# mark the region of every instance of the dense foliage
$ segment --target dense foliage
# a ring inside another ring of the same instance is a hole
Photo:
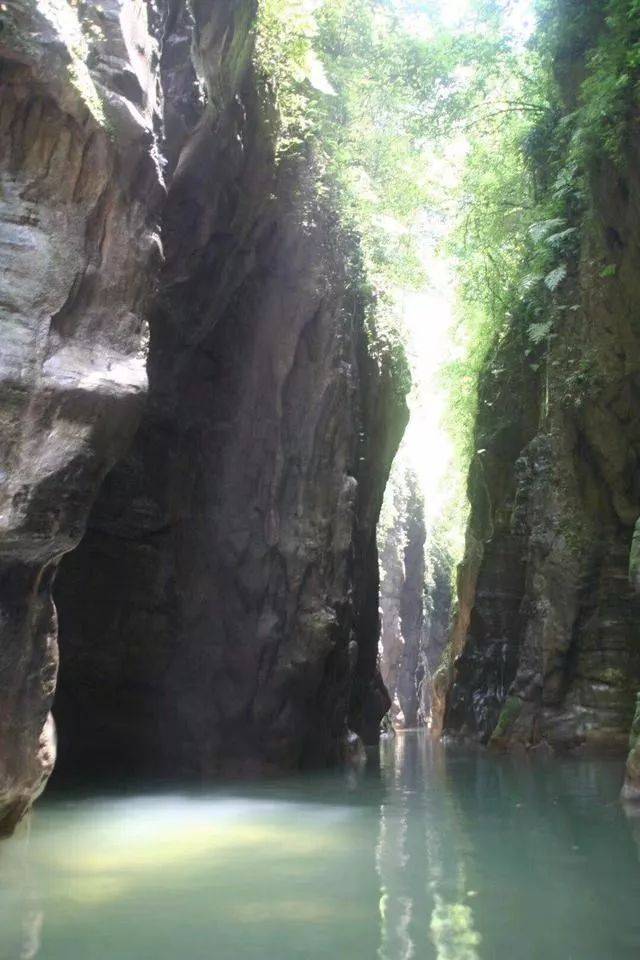
[[[447,31],[440,26],[435,13],[424,14],[421,30],[416,30],[410,6],[377,0],[261,0],[255,59],[269,96],[278,106],[277,150],[282,159],[304,149],[313,153],[318,192],[330,194],[344,228],[358,236],[363,258],[363,278],[375,307],[370,319],[373,351],[388,352],[401,365],[402,341],[398,292],[422,286],[427,282],[422,251],[426,222],[442,196],[432,161],[440,137],[468,112],[470,89],[462,73],[473,65],[475,72],[474,96],[489,77],[489,69],[507,50],[498,33],[486,36]]]
[[[495,95],[481,100],[480,121],[467,129],[468,151],[462,182],[458,222],[451,247],[458,264],[461,355],[448,371],[453,427],[457,434],[464,464],[472,452],[477,379],[506,330],[515,323],[525,325],[529,343],[527,354],[534,370],[544,368],[551,343],[568,311],[578,310],[569,280],[585,233],[589,229],[588,180],[594,167],[604,157],[620,163],[637,109],[640,78],[640,3],[636,0],[598,0],[587,5],[579,0],[539,0],[536,6],[538,25],[531,39],[510,59],[495,63]],[[574,70],[582,63],[584,73],[575,103],[564,103],[561,95],[563,71]],[[600,267],[603,278],[612,275],[616,267],[603,261]]]
[[[544,377],[550,348],[568,312],[579,309],[570,279],[589,219],[587,181],[597,157],[620,162],[637,110],[640,76],[640,0],[532,0],[537,23],[530,35],[521,29],[527,0],[468,0],[466,16],[456,22],[442,17],[447,5],[403,0],[261,0],[256,62],[279,107],[278,151],[282,159],[304,147],[313,152],[319,192],[329,194],[345,228],[359,238],[363,264],[361,281],[375,306],[370,321],[372,350],[391,354],[397,366],[404,365],[398,292],[428,283],[425,239],[435,220],[446,223],[447,251],[457,278],[458,320],[454,358],[445,371],[450,427],[458,446],[457,477],[463,477],[472,452],[479,371],[490,369],[500,340],[515,324],[522,327],[528,363]],[[582,62],[577,101],[563,103],[561,77]],[[604,279],[616,268],[605,261],[599,266]],[[454,523],[460,523],[460,511],[453,508]]]

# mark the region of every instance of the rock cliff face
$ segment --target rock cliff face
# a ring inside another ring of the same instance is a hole
[[[56,616],[50,591],[59,557],[78,543],[100,482],[133,434],[147,382],[143,354],[145,302],[158,260],[157,219],[161,189],[154,134],[158,108],[157,51],[144,3],[104,1],[98,17],[81,22],[76,9],[65,4],[3,3],[0,48],[2,107],[0,115],[0,214],[2,258],[0,385],[1,458],[0,563],[0,834],[9,831],[42,788],[55,760],[55,738],[50,712],[57,672]]]
[[[137,0],[107,0],[102,5],[10,3],[3,16],[2,217],[7,287],[3,293],[0,404],[3,428],[0,731],[0,831],[9,831],[44,785],[56,755],[50,709],[56,684],[58,632],[51,591],[57,564],[66,553],[56,585],[62,669],[54,712],[58,721],[61,775],[207,775],[220,770],[266,770],[339,760],[353,730],[373,741],[388,703],[377,669],[378,576],[375,530],[386,478],[408,412],[390,364],[369,355],[355,244],[344,239],[330,209],[315,198],[312,155],[287,163],[275,161],[275,114],[255,75],[252,56],[255,3],[172,2],[156,6]]]
[[[426,535],[423,498],[418,488],[415,474],[401,467],[392,489],[393,503],[389,505],[390,518],[380,536],[381,544],[380,564],[383,575],[381,594],[382,625],[381,634],[381,673],[392,702],[392,718],[406,727],[414,727],[419,720],[420,688],[424,672],[423,655],[425,616],[425,541]]]
[[[312,156],[277,164],[274,152],[274,116],[261,97],[251,55],[252,4],[193,4],[193,63],[206,96],[204,108],[188,99],[193,85],[180,17],[163,45],[162,79],[180,116],[172,118],[167,154],[174,159],[163,222],[164,265],[151,313],[148,407],[130,454],[107,476],[80,547],[65,560],[55,589],[61,622],[63,668],[56,710],[60,731],[60,774],[212,775],[218,772],[249,773],[336,762],[344,750],[349,728],[374,742],[387,702],[377,671],[377,563],[375,529],[386,478],[407,413],[389,369],[368,357],[364,326],[364,304],[356,290],[354,253],[326,208],[315,197]]]
[[[398,678],[397,694],[402,710],[405,726],[414,728],[418,722],[419,698],[419,689],[422,677],[419,673],[424,637],[425,615],[425,544],[426,534],[423,498],[414,475],[409,474],[407,486],[406,524],[406,543],[404,553],[404,580],[400,597],[400,616],[404,641],[404,654]]]
[[[545,742],[559,749],[589,747],[623,750],[627,741],[640,674],[638,602],[628,580],[628,561],[637,504],[634,493],[639,424],[634,411],[639,358],[637,336],[631,329],[631,301],[618,308],[611,292],[599,315],[588,310],[568,328],[550,352],[549,412],[537,423],[545,397],[537,394],[520,345],[503,344],[495,367],[505,364],[511,373],[497,384],[486,378],[481,389],[482,402],[477,431],[477,453],[468,482],[472,506],[465,559],[459,571],[459,613],[454,629],[453,650],[457,658],[446,703],[445,728],[502,744],[516,741],[531,745]],[[591,331],[591,347],[602,371],[592,392],[576,407],[562,402],[574,343],[584,342]],[[530,402],[515,406],[513,400],[516,385]]]
[[[603,156],[591,169],[588,212],[580,227],[580,246],[562,290],[563,314],[537,371],[527,354],[524,325],[516,316],[509,333],[489,359],[480,384],[475,456],[469,478],[471,510],[466,553],[458,578],[459,611],[451,644],[454,662],[439,675],[444,731],[471,736],[497,745],[545,743],[557,749],[626,749],[640,677],[639,605],[628,572],[634,526],[640,512],[638,461],[640,454],[640,328],[637,321],[640,184],[637,160],[640,144],[635,136],[628,145],[626,158],[617,167]],[[556,67],[567,114],[574,108],[584,52],[584,44],[558,50]],[[630,778],[638,777],[630,760]]]
[[[425,581],[425,599],[424,622],[417,675],[419,699],[419,715],[428,726],[433,730],[437,711],[433,695],[434,677],[438,669],[449,640],[451,622],[453,591],[452,574],[454,564],[449,551],[438,542],[438,537],[431,534],[427,538],[425,553],[426,558]]]
[[[382,678],[391,700],[391,720],[397,722],[400,707],[396,694],[404,651],[404,641],[400,614],[401,596],[405,578],[404,555],[406,540],[403,494],[392,475],[383,508],[383,517],[379,534],[379,552],[381,577],[380,596],[381,627],[380,634],[380,665]]]

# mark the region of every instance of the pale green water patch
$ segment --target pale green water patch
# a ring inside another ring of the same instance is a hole
[[[331,775],[194,794],[63,800],[52,796],[40,804],[27,833],[0,847],[0,957],[4,960],[318,960],[634,960],[640,957],[640,863],[633,828],[617,802],[621,765],[591,761],[517,760],[433,745],[420,734],[408,734],[383,747],[380,766],[360,778]]]

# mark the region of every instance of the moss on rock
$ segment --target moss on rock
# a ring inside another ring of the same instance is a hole
[[[503,739],[508,735],[519,716],[522,710],[523,702],[520,697],[515,696],[511,696],[507,698],[499,716],[498,721],[491,737],[492,742]]]

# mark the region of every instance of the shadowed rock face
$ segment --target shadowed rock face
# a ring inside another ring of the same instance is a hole
[[[163,44],[163,87],[171,93],[172,114],[167,126],[170,185],[163,222],[164,265],[151,314],[148,408],[129,455],[106,477],[80,547],[65,560],[55,588],[61,619],[63,667],[55,711],[60,727],[59,776],[208,776],[222,771],[240,774],[335,762],[342,756],[348,725],[368,742],[375,742],[388,701],[377,671],[378,582],[375,528],[388,471],[407,418],[406,406],[389,368],[368,356],[364,330],[364,305],[354,287],[355,253],[314,193],[312,156],[294,164],[275,163],[270,109],[260,99],[251,59],[252,3],[194,3],[193,62],[209,95],[206,108],[193,101],[193,71],[187,62],[189,21],[176,5]]]
[[[3,449],[0,560],[0,832],[9,832],[44,785],[55,760],[55,738],[49,710],[56,685],[58,630],[51,590],[58,562],[67,553],[56,588],[64,668],[57,703],[63,775],[207,775],[220,770],[265,770],[336,761],[355,752],[352,730],[373,742],[388,701],[377,671],[378,583],[375,528],[386,477],[408,413],[390,366],[368,354],[355,245],[342,239],[333,215],[316,201],[311,156],[285,166],[274,159],[274,113],[258,94],[251,59],[255,3],[172,2],[156,5],[138,0],[107,0],[98,5],[11,3],[3,14],[2,107],[3,350],[0,359],[0,413]]]
[[[0,388],[0,619],[0,834],[9,831],[44,785],[55,758],[55,737],[49,711],[57,678],[57,624],[50,591],[59,557],[78,543],[102,477],[127,445],[139,417],[147,380],[142,352],[144,303],[158,258],[156,224],[161,185],[153,150],[157,92],[155,71],[156,49],[143,3],[104,1],[98,25],[100,41],[89,45],[89,23],[81,24],[73,7],[25,2],[3,4],[0,67],[2,98],[0,117],[0,241],[2,245]]]
[[[439,678],[448,687],[443,709],[445,730],[501,745],[546,743],[557,749],[626,750],[640,678],[639,602],[628,574],[634,526],[640,512],[638,465],[640,454],[640,332],[637,325],[640,186],[637,160],[640,144],[635,137],[620,171],[604,158],[591,172],[592,219],[582,230],[580,251],[571,267],[562,295],[574,306],[559,325],[540,376],[527,364],[523,317],[491,357],[481,381],[476,436],[477,453],[469,477],[471,513],[465,558],[458,575],[459,612],[453,635],[454,666]],[[568,112],[575,101],[580,52],[573,50],[559,54],[556,65]],[[602,273],[605,263],[615,264],[615,276]],[[632,789],[634,762],[631,758],[628,790]]]

